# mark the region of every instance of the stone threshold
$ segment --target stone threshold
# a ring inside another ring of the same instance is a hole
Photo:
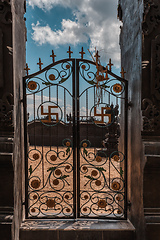
[[[49,219],[43,220],[39,220],[41,219],[35,220],[28,219],[23,222],[22,221],[21,228],[20,228],[23,232],[23,230],[27,231],[25,230],[95,230],[122,231],[135,231],[135,229],[131,222],[128,220],[86,220],[82,219],[72,220],[47,220]]]
[[[132,224],[128,221],[117,221],[89,220],[78,220],[73,221],[65,220],[27,220],[22,223],[20,230],[20,236],[19,240],[75,240],[135,240],[135,229]]]

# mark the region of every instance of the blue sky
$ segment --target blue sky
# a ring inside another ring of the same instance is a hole
[[[37,63],[40,56],[45,67],[52,62],[50,56],[53,48],[57,56],[56,60],[68,57],[67,50],[70,45],[73,52],[72,57],[79,58],[79,52],[83,46],[86,53],[85,58],[90,59],[90,55],[87,51],[88,47],[93,54],[95,47],[100,51],[101,61],[105,66],[108,62],[109,58],[112,58],[114,65],[113,71],[118,74],[120,65],[119,32],[120,23],[117,19],[117,0],[27,0],[27,11],[26,15],[27,21],[26,20],[27,28],[27,62],[31,68],[30,73],[32,73],[38,70],[38,66]]]

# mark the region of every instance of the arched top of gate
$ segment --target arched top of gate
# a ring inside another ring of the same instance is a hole
[[[35,77],[51,69],[51,68],[60,64],[72,62],[72,67],[77,65],[75,64],[78,63],[78,65],[83,62],[84,63],[90,64],[96,66],[96,63],[93,61],[87,59],[73,58],[65,58],[67,59],[62,59],[55,62],[51,64],[50,64],[42,69],[43,70],[40,70],[32,74],[24,76],[24,80],[27,80]],[[116,79],[122,82],[126,83],[129,81],[117,75],[111,71],[109,70],[107,70],[108,74],[115,78]],[[106,68],[102,66],[105,71]]]

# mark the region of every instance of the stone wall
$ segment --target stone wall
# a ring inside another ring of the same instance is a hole
[[[120,37],[120,41],[122,66],[126,72],[126,76],[124,77],[128,80],[129,86],[129,101],[131,101],[131,107],[128,111],[128,174],[128,201],[130,201],[131,205],[128,209],[128,214],[129,218],[134,225],[136,229],[137,239],[144,239],[144,230],[145,226],[144,222],[143,201],[143,161],[144,163],[143,148],[141,134],[142,127],[141,104],[141,88],[142,70],[141,66],[142,58],[142,32],[143,10],[143,0],[130,0],[132,1],[124,0],[119,0],[119,17],[122,22],[121,32]]]
[[[62,146],[62,143],[65,138],[73,139],[73,126],[74,125],[61,122],[57,125],[53,127],[49,128],[44,125],[39,121],[33,121],[28,123],[28,129],[29,145],[34,146],[32,145],[43,146],[51,146],[49,145],[56,146]],[[107,131],[108,130],[104,131],[103,128],[95,127],[95,124],[91,123],[81,122],[80,125],[80,133],[79,131],[80,137],[80,142],[85,139],[87,139],[91,142],[91,146],[94,147],[102,148],[103,146],[103,140],[105,140],[105,135]],[[58,130],[58,136],[57,133],[57,128]]]
[[[13,63],[12,26],[12,21],[11,6],[10,1],[0,1],[0,238],[3,240],[7,240],[11,239],[11,229],[12,223],[14,202],[13,195],[13,176],[14,178],[12,161],[13,159],[13,123],[12,119],[13,109]]]
[[[156,0],[151,1],[147,0],[144,0],[144,7],[143,32],[143,50],[142,55],[143,53],[142,59],[143,57],[142,67],[143,71],[142,72],[142,97],[143,129],[143,136],[160,136],[160,64],[160,53],[159,55],[160,49],[160,2]]]
[[[143,194],[144,202],[144,211],[146,223],[146,239],[149,240],[153,239],[158,240],[160,235],[160,231],[159,227],[160,221],[160,211],[159,192],[156,185],[160,180],[160,153],[159,149],[160,145],[160,64],[160,54],[159,56],[160,48],[160,2],[156,0],[151,1],[147,0],[144,0],[144,13],[142,29],[143,42],[142,53],[142,104],[143,126],[142,136],[143,138],[145,159],[144,176],[144,190]]]
[[[14,134],[14,153],[13,157],[14,173],[14,212],[13,229],[12,233],[13,233],[12,239],[19,239],[19,228],[22,218],[23,218],[22,213],[22,203],[25,201],[24,196],[24,191],[25,189],[24,182],[24,126],[23,100],[23,81],[25,62],[25,53],[26,49],[25,48],[26,34],[24,17],[25,9],[25,0],[12,0],[12,9],[13,29],[12,27],[13,35],[13,73],[14,95],[14,125],[15,129]]]

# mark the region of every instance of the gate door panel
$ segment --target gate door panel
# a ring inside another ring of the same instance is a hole
[[[125,97],[125,92],[126,88],[125,83],[108,75],[109,79],[108,79],[99,83],[103,86],[97,86],[96,79],[96,68],[95,64],[87,61],[77,61],[78,69],[79,69],[78,88],[78,118],[79,133],[78,140],[79,147],[78,162],[78,178],[79,184],[78,211],[78,217],[105,218],[118,218],[124,219],[126,216],[125,201],[126,203],[125,178],[125,169],[126,159],[125,161],[126,148],[119,145],[122,140],[125,145],[126,128],[125,117],[123,122],[121,121],[120,116],[121,115],[126,102]],[[125,110],[123,115],[125,116]]]
[[[37,74],[31,75],[26,81],[27,94],[26,95],[28,119],[28,148],[26,168],[28,181],[26,185],[26,194],[28,195],[27,208],[28,217],[55,217],[60,218],[69,217],[73,218],[75,214],[73,206],[75,205],[74,201],[75,189],[74,182],[75,175],[73,171],[75,162],[74,156],[75,146],[74,147],[75,139],[74,129],[75,127],[75,95],[75,80],[74,73],[75,66],[74,61],[66,61],[64,60],[51,66]],[[73,120],[69,120],[69,115],[73,115]]]
[[[26,137],[26,218],[95,218],[126,219],[127,210],[126,185],[127,141],[127,93],[127,81],[117,76],[108,70],[105,77],[103,74],[97,75],[97,65],[92,61],[80,59],[65,59],[52,64],[40,71],[24,78],[25,87],[26,103],[25,116],[27,116]]]

